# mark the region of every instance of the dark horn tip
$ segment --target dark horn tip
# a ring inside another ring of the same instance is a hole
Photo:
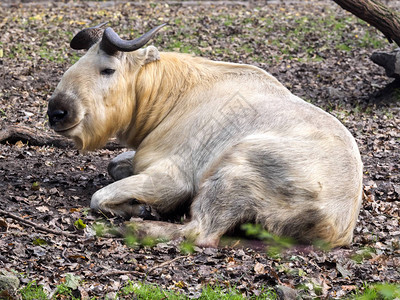
[[[88,28],[84,29],[77,33],[71,41],[69,46],[73,49],[78,50],[84,49],[88,50],[92,45],[99,41],[102,35],[104,30],[103,27],[110,22],[106,21],[98,25]]]

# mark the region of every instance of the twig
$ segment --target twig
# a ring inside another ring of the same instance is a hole
[[[172,263],[173,262],[180,259],[188,257],[189,256],[178,256],[180,257],[175,257],[174,259],[166,261],[162,263],[147,270],[147,272],[143,272],[132,270],[111,270],[100,274],[95,277],[99,277],[112,276],[119,275],[128,275],[133,274],[141,276],[146,276],[150,274],[153,271],[158,268],[161,268]]]
[[[170,264],[175,261],[183,258],[187,258],[189,256],[178,256],[171,260],[166,261],[156,266],[151,267],[153,268],[148,269],[148,271],[146,273],[147,275],[151,273],[153,271],[158,268],[161,268],[165,266]]]
[[[51,146],[59,148],[74,148],[73,142],[63,137],[52,134],[43,133],[35,129],[20,125],[10,125],[5,128],[0,128],[0,143],[9,143],[14,144],[19,141],[35,146]],[[103,148],[111,151],[120,149],[125,148],[113,140],[107,143]]]
[[[65,253],[68,249],[69,248],[65,248],[62,253],[62,257],[69,263],[71,263],[71,261],[69,260],[70,259],[65,256]],[[51,297],[50,299],[52,299]]]
[[[110,271],[106,271],[108,272],[101,273],[98,275],[95,276],[98,277],[113,276],[120,275],[128,275],[133,274],[143,276],[147,275],[146,274],[146,273],[138,271],[132,270],[112,270]]]
[[[0,209],[0,215],[3,215],[11,218],[17,221],[33,227],[38,230],[57,235],[60,235],[70,237],[77,237],[78,235],[65,231],[59,230],[54,230],[35,223],[18,216],[4,210]]]

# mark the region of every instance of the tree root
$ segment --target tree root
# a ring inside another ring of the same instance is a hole
[[[28,225],[40,231],[57,235],[65,236],[70,237],[78,237],[79,235],[70,232],[59,230],[54,230],[35,223],[13,214],[4,210],[0,209],[0,215],[6,216],[26,225]]]

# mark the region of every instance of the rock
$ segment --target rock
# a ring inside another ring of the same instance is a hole
[[[292,300],[297,299],[298,294],[296,290],[291,288],[287,286],[281,285],[277,285],[275,288],[277,293],[280,300]]]
[[[20,284],[19,278],[14,275],[14,274],[3,269],[1,269],[0,272],[0,291],[4,291],[12,292],[17,290]]]
[[[398,48],[391,52],[375,52],[371,55],[370,59],[375,63],[385,68],[386,73],[388,77],[396,78],[400,79],[400,48]]]

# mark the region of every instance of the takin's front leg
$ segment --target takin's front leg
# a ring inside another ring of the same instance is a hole
[[[137,175],[130,176],[117,181],[97,191],[92,197],[90,205],[92,209],[108,212],[126,217],[137,216],[138,212],[138,202],[141,204],[147,204],[161,213],[167,213],[171,212],[178,206],[187,200],[191,193],[191,189],[192,185],[180,168],[171,161],[165,160],[150,167]]]

